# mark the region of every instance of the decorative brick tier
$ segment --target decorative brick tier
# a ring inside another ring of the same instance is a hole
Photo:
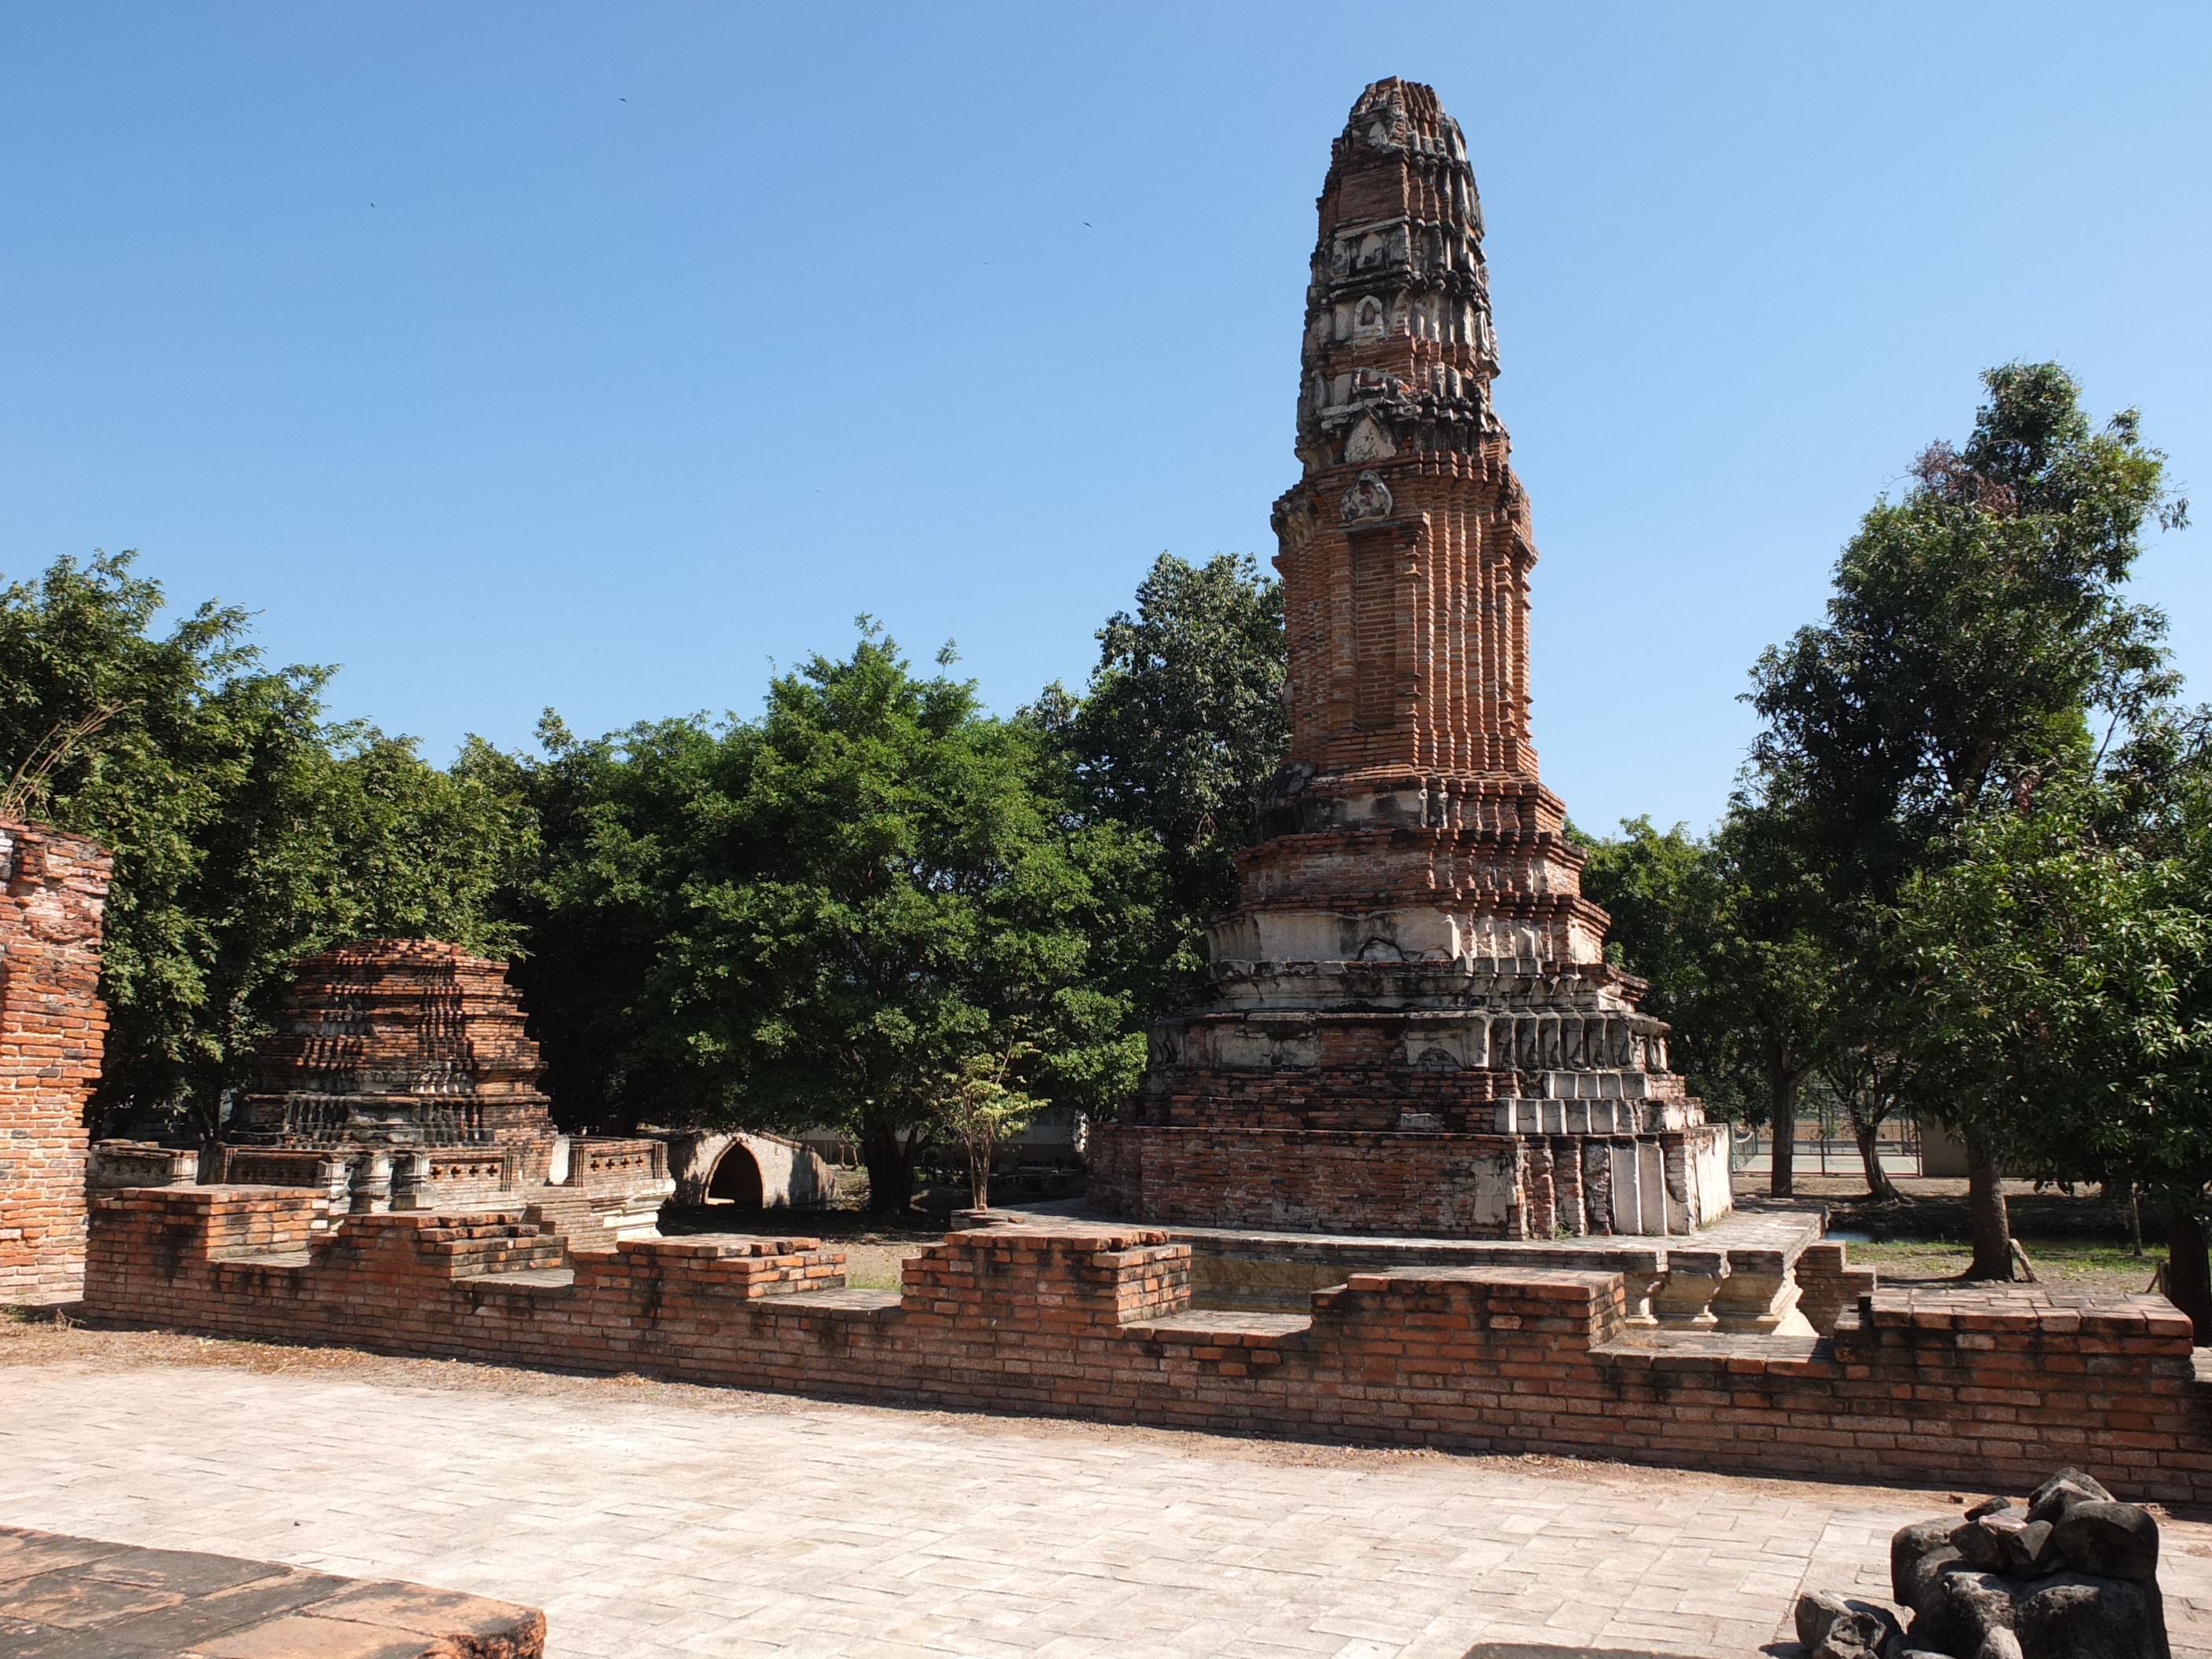
[[[86,1106],[100,1075],[107,1018],[98,994],[102,915],[113,860],[97,843],[41,824],[0,819],[0,1304],[73,1302],[81,1291],[85,1247]]]
[[[319,1234],[307,1195],[238,1188],[176,1188],[113,1193],[94,1200],[85,1312],[94,1321],[592,1372],[620,1372],[836,1398],[1468,1450],[1584,1455],[1747,1473],[2026,1490],[2053,1467],[2094,1464],[2124,1498],[2212,1502],[2212,1389],[2200,1382],[2187,1319],[2160,1297],[2095,1298],[2010,1286],[1976,1294],[1862,1291],[1826,1339],[1656,1333],[1632,1325],[1621,1273],[1482,1265],[1361,1273],[1312,1294],[1304,1314],[1192,1311],[1190,1246],[1140,1228],[1015,1226],[956,1232],[907,1262],[902,1294],[842,1289],[842,1255],[812,1240],[727,1237],[628,1241],[611,1249],[580,1250],[515,1213],[359,1216]],[[1824,1268],[1838,1284],[1849,1273],[1838,1249]]]
[[[1208,931],[1209,969],[1192,1006],[1155,1025],[1140,1094],[1091,1136],[1090,1196],[1112,1212],[1187,1224],[1508,1238],[1690,1231],[1729,1207],[1725,1139],[1668,1067],[1665,1024],[1637,1011],[1643,983],[1605,964],[1606,914],[1578,892],[1583,854],[1566,840],[1565,805],[1541,784],[1529,735],[1528,573],[1535,559],[1528,505],[1488,391],[1497,370],[1478,198],[1462,134],[1428,88],[1393,79],[1368,87],[1334,147],[1309,286],[1296,441],[1304,477],[1275,506],[1289,647],[1290,757],[1260,809],[1266,839],[1240,854],[1240,905]]]
[[[1713,1216],[1685,1202],[1684,1194],[1725,1179],[1725,1147],[1708,1134],[1494,1134],[1414,1130],[1330,1132],[1211,1125],[1184,1127],[1123,1122],[1092,1140],[1088,1193],[1113,1209],[1176,1224],[1267,1226],[1341,1233],[1379,1232],[1459,1238],[1544,1239],[1559,1234],[1686,1235]]]

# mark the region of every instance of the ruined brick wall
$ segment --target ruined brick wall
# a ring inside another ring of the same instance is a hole
[[[1477,1451],[1587,1455],[1745,1473],[2024,1489],[2062,1464],[2094,1465],[2124,1497],[2172,1502],[2212,1502],[2212,1395],[2197,1381],[2189,1322],[2162,1298],[2130,1296],[2100,1304],[2014,1286],[1975,1295],[1870,1291],[1840,1317],[1833,1340],[1636,1337],[1619,1273],[1479,1267],[1358,1273],[1313,1296],[1310,1316],[1188,1310],[1189,1247],[1142,1229],[1025,1226],[955,1233],[908,1263],[902,1296],[842,1289],[842,1257],[809,1240],[654,1239],[578,1251],[513,1215],[355,1217],[333,1234],[312,1234],[312,1198],[263,1188],[181,1188],[124,1192],[95,1200],[86,1309],[95,1320],[595,1372],[620,1372],[829,1397]]]
[[[74,1301],[82,1285],[85,1252],[86,1103],[100,1073],[106,1018],[98,994],[102,913],[113,860],[97,843],[40,824],[0,819],[0,1304]]]
[[[1862,1297],[1876,1287],[1875,1270],[1848,1266],[1844,1244],[1823,1242],[1807,1246],[1793,1263],[1793,1275],[1801,1291],[1800,1310],[1816,1331],[1833,1329],[1844,1311],[1856,1306]]]

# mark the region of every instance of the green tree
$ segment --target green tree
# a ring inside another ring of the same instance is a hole
[[[626,1117],[844,1129],[860,1146],[877,1210],[905,1209],[923,1152],[957,1132],[981,1059],[1003,1094],[1093,1107],[1133,1086],[1143,1046],[1126,983],[1138,945],[1153,927],[1143,900],[1155,877],[1143,843],[1119,827],[1085,820],[1042,721],[990,718],[968,682],[915,677],[892,643],[868,629],[848,659],[817,656],[774,682],[757,721],[673,721],[581,744],[550,723],[543,762],[474,760],[533,804],[545,857],[517,904],[537,948],[525,978],[552,1054],[556,1090],[583,1089],[595,1109]]]
[[[1157,911],[1160,929],[1147,998],[1155,1011],[1172,996],[1174,975],[1203,966],[1200,927],[1206,918],[1233,903],[1238,892],[1234,853],[1255,839],[1255,811],[1262,788],[1281,763],[1289,741],[1282,692],[1286,651],[1281,590],[1249,556],[1218,556],[1199,567],[1163,553],[1137,591],[1135,613],[1116,613],[1099,632],[1100,657],[1079,706],[1059,693],[1046,699],[1092,814],[1146,835],[1160,848],[1163,887]]]
[[[1016,1066],[1034,1054],[1030,1047],[1017,1039],[1002,1050],[967,1054],[946,1081],[940,1115],[945,1125],[963,1148],[968,1164],[971,1205],[977,1209],[988,1208],[988,1181],[994,1166],[996,1149],[1005,1136],[1025,1127],[1046,1102],[1020,1092],[1007,1082]]]
[[[2096,431],[2081,408],[2078,386],[2058,366],[2013,364],[1984,376],[1990,395],[1963,449],[1938,443],[1923,453],[1905,496],[1870,510],[1839,562],[1826,621],[1765,654],[1755,672],[1753,702],[1767,723],[1753,750],[1754,795],[1802,825],[1828,915],[1850,929],[1876,927],[1914,875],[1956,855],[1958,828],[2005,801],[2027,801],[2046,783],[2087,774],[2115,733],[2149,717],[2174,686],[2161,647],[2163,617],[2122,598],[2146,523],[2181,524],[2186,507],[2165,491],[2162,456],[2142,444],[2132,410]],[[2012,1267],[2001,1178],[2009,1115],[1957,1107],[1972,1176],[1977,1276],[2009,1277]],[[1857,952],[1862,963],[1883,960],[1880,945]]]
[[[1822,928],[1826,917],[1820,883],[1807,866],[1798,828],[1784,811],[1739,796],[1720,829],[1711,838],[1692,838],[1680,825],[1662,835],[1644,818],[1624,821],[1621,838],[1591,844],[1584,890],[1613,916],[1607,952],[1651,986],[1643,1007],[1671,1025],[1670,1059],[1717,1116],[1771,1127],[1772,1191],[1784,1196],[1793,1191],[1796,1109],[1803,1083],[1831,1051],[1830,1023],[1838,1001],[1836,959]]]
[[[1609,913],[1607,958],[1646,982],[1639,1007],[1670,1024],[1669,1059],[1716,1115],[1731,1120],[1759,1119],[1763,1114],[1746,1087],[1737,1050],[1735,1011],[1715,999],[1711,954],[1723,933],[1723,873],[1717,848],[1709,838],[1692,836],[1682,823],[1662,833],[1645,816],[1621,821],[1618,837],[1591,837],[1571,828],[1570,836],[1587,854],[1581,878],[1583,893]]]
[[[538,725],[539,754],[527,757],[473,744],[459,768],[495,795],[524,802],[538,833],[497,896],[497,914],[529,944],[513,971],[539,1041],[556,1119],[571,1131],[627,1135],[648,1119],[675,1125],[716,1122],[727,1115],[732,1085],[726,1068],[711,1063],[692,1047],[688,1008],[668,997],[663,961],[668,942],[686,932],[690,875],[702,853],[697,839],[727,811],[731,774],[751,738],[745,726],[719,732],[695,717],[641,724],[620,734],[583,741],[548,709]]]
[[[1960,857],[1908,877],[1899,909],[1899,935],[1920,971],[1922,1064],[1967,1121],[2004,1123],[2014,1158],[2078,1176],[2104,1159],[2140,1181],[2171,1157],[2142,1117],[2169,1117],[2179,1102],[2168,1064],[2188,1054],[2179,992],[2204,951],[2205,917],[2173,901],[2176,872],[2126,847],[2105,845],[2052,790],[2031,814],[1996,813],[1962,830]],[[2212,1163],[2197,1159],[2191,1185],[2200,1190]]]
[[[0,588],[0,762],[15,775],[15,805],[106,843],[117,857],[105,928],[102,988],[112,1021],[95,1114],[183,1112],[204,1136],[216,1132],[226,1095],[240,1083],[295,957],[353,936],[430,933],[485,950],[509,942],[484,911],[507,848],[526,830],[507,802],[421,762],[409,741],[323,720],[324,668],[265,669],[240,610],[204,604],[157,635],[164,594],[125,555],[58,562],[39,579]]]
[[[1834,1018],[1842,988],[1831,915],[1818,869],[1808,857],[1801,820],[1782,803],[1739,795],[1714,840],[1717,883],[1709,933],[1706,1004],[1732,1027],[1707,1039],[1717,1057],[1729,1060],[1771,1130],[1770,1191],[1779,1197],[1792,1194],[1798,1103],[1805,1080],[1832,1050]]]
[[[1909,1029],[1911,1016],[1880,1002],[1854,1009],[1847,1027],[1816,1067],[1817,1075],[1851,1127],[1871,1198],[1893,1201],[1901,1195],[1881,1163],[1880,1131],[1885,1121],[1924,1094],[1926,1086],[1911,1050],[1903,1045],[1899,1031]]]

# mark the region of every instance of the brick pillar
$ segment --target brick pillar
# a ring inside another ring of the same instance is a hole
[[[106,1018],[98,994],[102,912],[113,859],[96,843],[40,824],[0,819],[0,1304],[72,1302],[82,1295],[86,1251],[86,1103],[100,1076]]]

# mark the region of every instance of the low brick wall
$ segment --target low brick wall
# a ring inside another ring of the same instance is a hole
[[[588,1371],[613,1371],[831,1397],[1346,1441],[1595,1456],[1748,1473],[2024,1490],[2063,1464],[2093,1465],[2123,1497],[2171,1502],[2212,1502],[2212,1391],[2197,1382],[2188,1321],[2161,1298],[2134,1296],[2098,1304],[2016,1286],[1971,1294],[1874,1290],[1840,1315],[1832,1340],[1640,1334],[1626,1323],[1626,1292],[1618,1273],[1482,1266],[1362,1274],[1313,1296],[1310,1316],[1188,1310],[1190,1248],[1147,1229],[1030,1225],[954,1233],[908,1262],[902,1296],[842,1289],[842,1255],[810,1240],[708,1237],[630,1241],[610,1250],[575,1250],[520,1214],[362,1216],[318,1234],[308,1194],[208,1186],[134,1190],[94,1199],[85,1311],[94,1321]]]

